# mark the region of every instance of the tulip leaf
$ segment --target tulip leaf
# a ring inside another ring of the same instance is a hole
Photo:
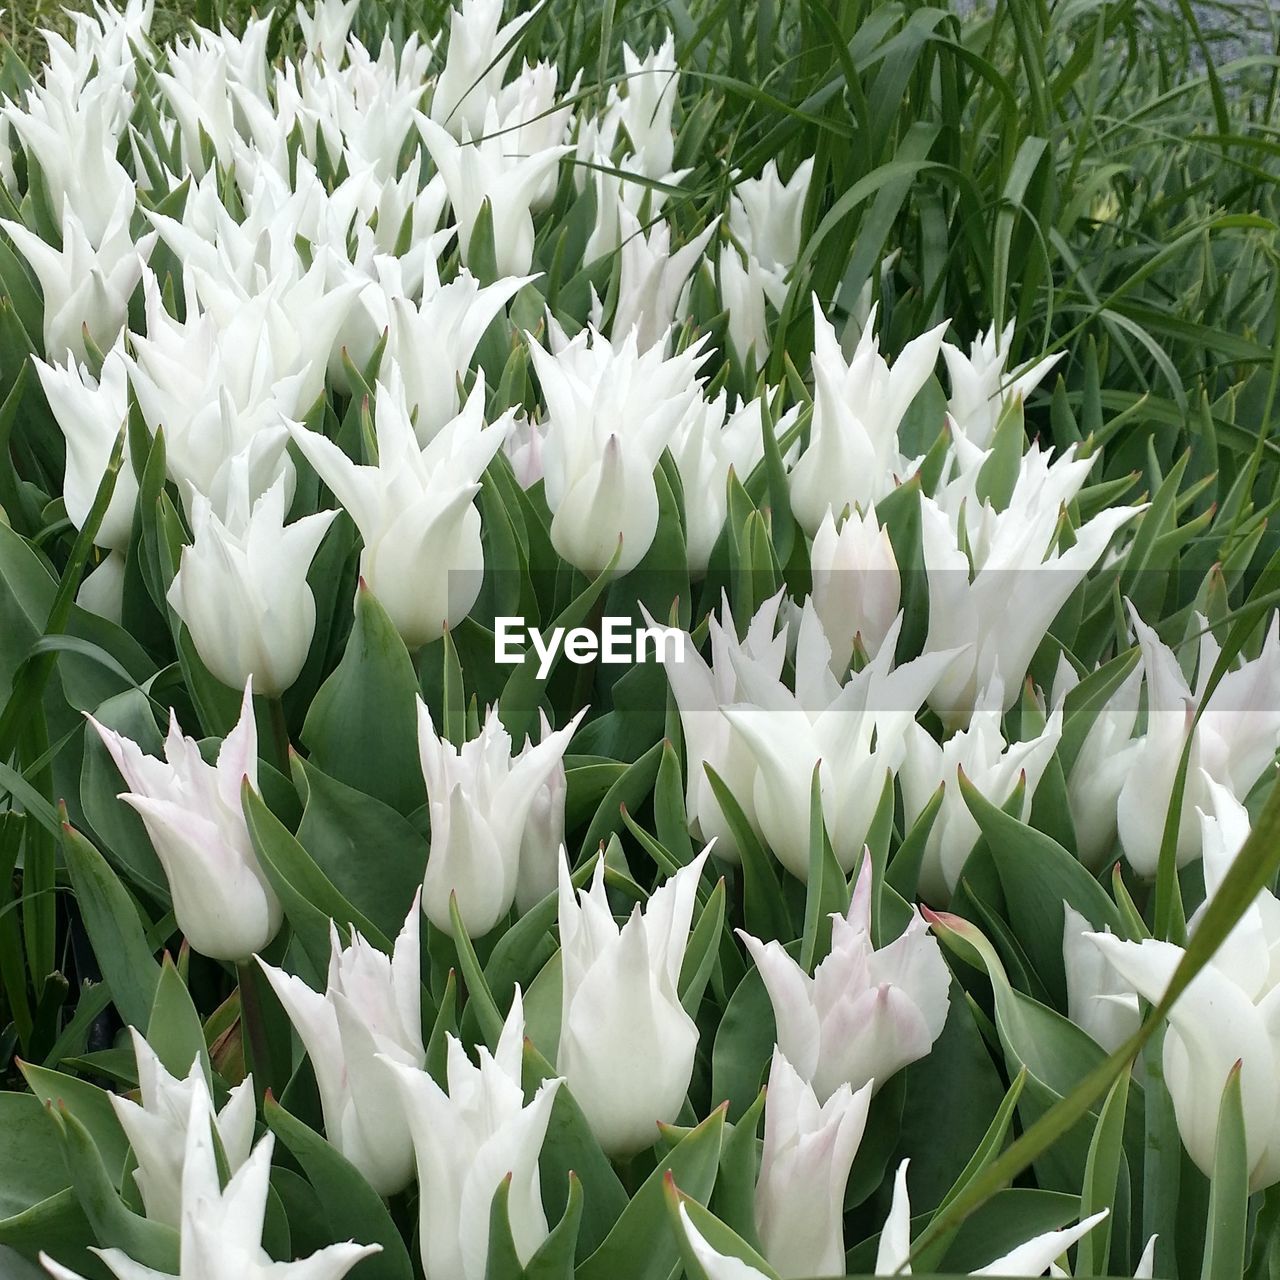
[[[669,1176],[664,1189],[669,1222],[688,1280],[715,1280],[698,1261],[689,1241],[679,1212],[682,1206],[695,1229],[718,1254],[735,1259],[758,1272],[768,1280],[777,1280],[777,1273],[751,1244],[692,1196],[687,1195]]]
[[[1059,1008],[1065,1005],[1066,983],[1062,952],[1064,900],[1085,917],[1096,930],[1108,927],[1117,934],[1124,933],[1122,916],[1101,886],[1074,857],[1048,835],[1019,821],[991,803],[961,772],[960,785],[963,798],[982,832],[1001,883],[1008,908],[1006,919]]]
[[[1241,1090],[1242,1063],[1237,1062],[1228,1074],[1220,1104],[1213,1169],[1210,1181],[1210,1199],[1206,1227],[1201,1280],[1215,1280],[1244,1273],[1246,1230],[1249,1214],[1249,1169]]]
[[[111,1272],[93,1272],[86,1260],[94,1257],[87,1251],[98,1242],[92,1228],[71,1187],[65,1188],[22,1211],[0,1219],[0,1268],[10,1265],[12,1260],[21,1266],[22,1254],[33,1258],[40,1252],[46,1253],[56,1261],[90,1278],[99,1275],[105,1280],[111,1280]],[[31,1275],[32,1280],[44,1280],[47,1272],[33,1266],[32,1272],[19,1271],[14,1280]],[[15,1251],[10,1255],[6,1254],[6,1247]],[[10,1272],[4,1271],[7,1280]]]
[[[582,1218],[583,1196],[581,1181],[573,1172],[568,1175],[568,1198],[562,1216],[526,1263],[520,1263],[508,1212],[512,1177],[509,1173],[497,1187],[490,1210],[488,1256],[485,1276],[487,1280],[574,1280],[575,1251]]]
[[[323,1206],[333,1241],[354,1240],[362,1244],[375,1243],[382,1246],[382,1251],[361,1263],[357,1274],[368,1280],[412,1280],[413,1268],[402,1237],[382,1200],[352,1164],[333,1146],[268,1096],[264,1105],[264,1117],[270,1128],[295,1157]]]
[[[717,947],[723,931],[725,912],[725,880],[721,878],[700,913],[697,923],[690,933],[678,984],[681,1003],[690,1016],[696,1016],[699,1005],[717,959]]]
[[[610,787],[600,802],[583,838],[577,861],[579,865],[596,852],[602,843],[625,826],[620,813],[622,805],[630,809],[638,808],[651,792],[658,772],[662,754],[662,743],[656,743],[628,768]]]
[[[104,1165],[103,1159],[88,1130],[66,1107],[49,1105],[49,1112],[57,1126],[72,1186],[101,1246],[122,1249],[132,1260],[168,1275],[178,1272],[178,1234],[172,1227],[152,1221],[131,1211],[125,1204]]]
[[[631,1280],[666,1280],[679,1259],[677,1242],[663,1230],[666,1210],[664,1186],[669,1174],[679,1188],[701,1204],[709,1199],[716,1179],[727,1109],[722,1103],[668,1153],[639,1188],[599,1248],[577,1268],[576,1280],[613,1280],[624,1273]]]
[[[758,1096],[771,1058],[775,1039],[775,1021],[771,1001],[759,970],[752,965],[738,984],[724,1009],[712,1048],[712,1100],[728,1102],[728,1119],[734,1122],[748,1113]],[[787,945],[788,952],[794,956],[799,951],[799,942]]]
[[[146,1039],[164,1067],[178,1079],[184,1079],[198,1058],[207,1084],[212,1084],[211,1069],[203,1027],[186,985],[168,954],[163,959],[155,997],[147,1024]]]
[[[753,1248],[759,1247],[755,1218],[754,1197],[761,1156],[758,1131],[765,1104],[765,1092],[762,1088],[755,1100],[738,1121],[732,1123],[722,1146],[719,1172],[710,1204],[717,1217]]]
[[[679,865],[687,865],[695,856],[686,812],[682,769],[679,756],[670,740],[664,739],[653,797],[655,832],[662,845],[674,855]]]
[[[381,801],[407,816],[425,801],[425,785],[418,756],[416,706],[418,682],[411,658],[389,617],[363,582],[357,590],[354,623],[341,661],[316,694],[304,723],[302,738],[316,766],[332,778]]]
[[[64,1107],[82,1123],[100,1154],[114,1186],[120,1187],[130,1144],[117,1119],[107,1091],[85,1080],[22,1061],[19,1067],[33,1094],[43,1103]]]
[[[1081,1220],[1115,1204],[1124,1155],[1123,1140],[1131,1074],[1121,1072],[1113,1085],[1102,1108],[1090,1145],[1081,1197],[1080,1216]],[[1105,1274],[1108,1264],[1112,1232],[1110,1216],[1085,1236],[1078,1246],[1076,1269],[1082,1274]]]
[[[504,1018],[494,999],[458,908],[456,894],[451,892],[449,906],[452,933],[467,993],[467,1008],[475,1010],[485,1042],[491,1050],[496,1047],[504,1025]]]
[[[707,761],[704,767],[711,788],[741,855],[745,927],[761,940],[788,939],[793,935],[780,886],[771,861],[730,789]]]
[[[62,827],[63,854],[82,918],[117,1009],[126,1024],[142,1027],[147,1025],[162,972],[156,962],[135,902],[97,849],[65,820]]]
[[[580,1262],[600,1247],[628,1205],[628,1194],[592,1132],[583,1112],[567,1087],[561,1086],[556,1093],[539,1160],[539,1168],[544,1207],[549,1219],[565,1213],[571,1192],[570,1175],[582,1181],[584,1206],[574,1256]],[[523,1082],[526,1094],[531,1094],[543,1080],[555,1075],[555,1071],[529,1040],[525,1040]]]
[[[832,912],[842,916],[847,912],[850,900],[848,884],[838,863],[826,830],[823,812],[819,761],[815,766],[811,777],[808,875],[800,963],[807,974],[830,949]]]
[[[423,880],[428,845],[405,817],[382,801],[328,776],[312,763],[295,756],[291,761],[294,779],[305,804],[296,839],[340,893],[390,938],[397,936]]]

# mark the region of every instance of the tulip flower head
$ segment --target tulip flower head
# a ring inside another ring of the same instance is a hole
[[[239,721],[221,745],[215,765],[205,763],[196,740],[183,735],[172,710],[163,760],[146,755],[137,744],[88,716],[129,788],[119,796],[140,814],[167,879],[178,926],[194,950],[215,959],[242,962],[270,943],[282,921],[282,907],[257,859],[242,808],[242,783],[257,791],[257,737],[250,686],[246,684]]]

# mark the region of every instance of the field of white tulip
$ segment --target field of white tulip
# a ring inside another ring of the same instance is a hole
[[[1275,1280],[1280,1276],[1280,548],[1280,436],[1270,430],[1280,378],[1280,40],[1226,57],[1206,6],[1007,0],[962,15],[912,0],[539,0],[310,0],[261,12],[94,1],[0,53],[0,1280],[767,1280],[907,1274]]]

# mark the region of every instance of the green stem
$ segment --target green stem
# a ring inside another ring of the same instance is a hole
[[[252,1072],[255,1096],[260,1107],[266,1089],[270,1081],[270,1057],[263,1009],[255,982],[254,961],[237,962],[236,968],[240,997],[240,1013],[247,1072]]]
[[[277,764],[286,778],[290,773],[290,759],[291,745],[285,712],[282,700],[278,696],[267,699],[273,741]]]

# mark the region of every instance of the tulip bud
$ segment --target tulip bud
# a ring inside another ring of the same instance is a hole
[[[214,1124],[227,1161],[228,1173],[234,1175],[249,1156],[254,1130],[255,1108],[252,1077],[231,1089],[228,1099],[217,1116],[199,1057],[194,1059],[185,1080],[171,1076],[138,1029],[129,1027],[137,1068],[141,1104],[115,1093],[107,1095],[137,1161],[134,1175],[148,1218],[176,1228],[180,1227],[183,1198],[183,1167],[190,1123]]]
[[[182,550],[179,568],[169,588],[168,601],[187,626],[202,662],[220,682],[241,689],[252,678],[260,694],[276,698],[295,682],[305,662],[316,625],[315,599],[306,579],[310,566],[336,511],[322,511],[285,526],[285,479],[279,477],[267,492],[250,505],[246,458],[240,472],[238,507],[227,524],[217,517],[204,495],[194,494],[191,504],[193,543]]]
[[[562,753],[557,759],[549,775],[534,794],[521,836],[515,898],[516,910],[522,915],[557,889],[560,850],[564,844],[567,777]],[[540,711],[542,743],[546,743],[554,734],[544,713]]]
[[[900,579],[897,563],[887,531],[879,525],[873,506],[863,514],[855,512],[846,517],[838,532],[831,510],[826,513],[814,537],[810,555],[813,605],[832,647],[831,670],[839,678],[848,671],[857,643],[868,657],[877,654],[900,608]]]
[[[435,927],[452,934],[450,900],[454,897],[468,935],[478,937],[488,933],[511,908],[516,894],[523,844],[535,802],[562,766],[563,755],[585,711],[581,711],[561,730],[544,734],[542,741],[513,755],[511,738],[492,706],[478,737],[457,748],[437,733],[427,706],[418,699],[418,735],[421,764],[427,790],[431,824],[431,842],[423,888],[423,909]]]
[[[484,568],[480,515],[474,504],[484,470],[503,443],[512,419],[510,412],[486,429],[483,418],[484,384],[480,378],[463,408],[423,449],[417,441],[399,374],[393,365],[386,382],[377,384],[375,411],[377,463],[358,466],[330,439],[292,423],[288,427],[297,445],[354,520],[362,535],[361,576],[386,610],[408,647],[416,648],[437,638],[467,616],[480,592]]]
[[[147,755],[133,742],[88,716],[130,789],[119,796],[140,814],[168,882],[178,926],[195,951],[218,960],[243,961],[269,944],[281,925],[283,909],[257,859],[242,808],[241,786],[244,781],[257,792],[257,736],[249,688],[246,684],[239,721],[220,747],[216,765],[205,764],[195,739],[183,736],[172,710],[164,761]]]
[[[763,979],[774,1009],[778,1047],[802,1078],[811,1083],[818,1100],[826,1101],[845,1083],[857,1091],[870,1082],[881,1088],[899,1069],[926,1055],[944,1028],[949,1006],[950,975],[937,943],[916,908],[904,933],[877,951],[870,938],[871,859],[865,855],[847,916],[832,916],[832,949],[810,977],[776,940],[765,944],[739,929]]]
[[[417,1160],[419,1191],[419,1238],[424,1272],[434,1280],[485,1280],[490,1230],[490,1207],[500,1182],[511,1177],[507,1208],[517,1257],[523,1266],[549,1234],[539,1185],[539,1157],[560,1079],[545,1080],[526,1106],[521,1085],[524,1027],[521,993],[518,986],[495,1051],[479,1048],[479,1066],[472,1065],[460,1041],[451,1034],[447,1037],[447,1092],[426,1072],[389,1062],[408,1121]]]
[[[331,921],[331,955],[325,992],[316,993],[299,978],[258,960],[293,1025],[311,1061],[320,1093],[326,1137],[383,1197],[404,1189],[412,1175],[413,1149],[400,1100],[387,1064],[389,1059],[410,1068],[421,1068],[426,1061],[421,1032],[421,995],[419,971],[419,903],[416,897],[390,958],[375,949],[353,930],[349,947],[344,948]]]
[[[775,1047],[767,1086],[763,1150],[754,1201],[756,1224],[765,1257],[783,1280],[801,1277],[842,1276],[845,1270],[844,1205],[846,1185],[866,1124],[873,1083],[864,1084],[856,1093],[845,1083],[820,1105],[811,1086],[800,1077],[779,1048]]]
[[[604,885],[604,860],[598,860],[590,890],[574,892],[566,862],[560,865],[559,920],[562,955],[562,1006],[557,1065],[605,1152],[614,1157],[630,1156],[657,1141],[657,1124],[675,1121],[688,1092],[698,1040],[697,1025],[680,1003],[677,986],[687,944],[698,882],[707,854],[706,850],[653,893],[643,910],[638,903],[621,929],[612,916]]]

